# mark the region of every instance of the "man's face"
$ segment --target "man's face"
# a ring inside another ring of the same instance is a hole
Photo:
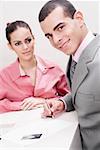
[[[82,41],[83,39],[82,29],[84,22],[83,23],[83,18],[80,12],[76,12],[73,19],[69,17],[64,15],[63,9],[60,7],[56,7],[45,19],[45,20],[40,23],[40,25],[45,35],[49,40],[52,45],[52,46],[68,55],[74,54],[77,49]]]

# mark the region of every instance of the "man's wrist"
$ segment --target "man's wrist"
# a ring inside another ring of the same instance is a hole
[[[58,99],[58,100],[63,102],[64,107],[64,111],[67,111],[67,105],[65,101],[61,99]]]

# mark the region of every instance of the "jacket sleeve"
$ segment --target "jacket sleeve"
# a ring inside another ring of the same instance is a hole
[[[64,97],[63,97],[59,99],[63,101],[65,105],[65,109],[66,111],[70,111],[75,110],[75,109],[72,102],[72,97],[71,93],[66,94]]]

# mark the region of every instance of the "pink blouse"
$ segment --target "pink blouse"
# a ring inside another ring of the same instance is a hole
[[[0,113],[18,110],[22,109],[20,107],[21,100],[22,102],[25,98],[32,97],[50,98],[54,98],[59,97],[66,95],[65,94],[69,92],[67,85],[67,82],[66,77],[62,70],[56,65],[55,64],[36,56],[37,62],[36,74],[36,78],[35,85],[33,86],[29,76],[24,74],[25,75],[21,75],[20,71],[19,64],[18,60],[7,67],[0,71]]]

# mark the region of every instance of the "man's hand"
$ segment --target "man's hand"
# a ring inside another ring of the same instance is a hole
[[[54,99],[56,100],[53,99],[48,99],[50,100],[46,100],[46,101],[43,106],[44,106],[44,111],[42,115],[44,117],[49,117],[47,116],[51,117],[49,116],[54,117],[60,113],[63,112],[65,107],[63,101],[59,100]]]

